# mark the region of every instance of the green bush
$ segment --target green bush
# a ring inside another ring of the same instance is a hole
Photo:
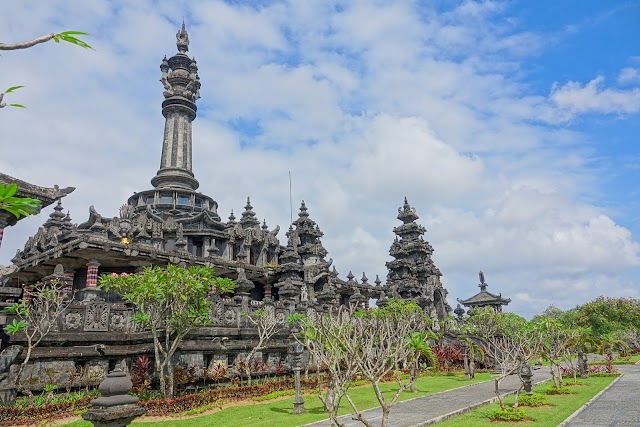
[[[281,391],[276,391],[268,394],[266,395],[253,397],[252,400],[259,402],[265,401],[277,398],[283,396],[287,396],[294,395],[296,391],[292,390],[279,390]]]
[[[552,387],[547,387],[546,392],[547,395],[565,395],[572,394],[573,392],[570,387],[566,386],[561,387],[557,387],[551,386]]]
[[[489,419],[493,421],[522,421],[530,418],[523,409],[517,409],[507,408],[506,410],[498,409],[494,411],[489,415]]]
[[[548,405],[549,403],[546,395],[538,393],[535,393],[531,395],[519,395],[519,405],[524,406],[534,407]]]

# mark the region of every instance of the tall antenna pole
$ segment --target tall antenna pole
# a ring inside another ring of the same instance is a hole
[[[292,198],[292,182],[291,173],[289,170],[289,183],[290,209],[290,224],[294,223],[293,222],[293,217]]]

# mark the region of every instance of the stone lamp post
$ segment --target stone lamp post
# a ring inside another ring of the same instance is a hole
[[[533,386],[532,382],[533,370],[530,364],[525,363],[520,366],[519,376],[523,379],[525,393],[528,395],[533,395]]]
[[[289,353],[291,356],[291,363],[295,378],[295,395],[293,403],[293,414],[303,414],[307,412],[304,406],[304,400],[302,396],[300,376],[302,360],[302,355],[304,348],[301,344],[297,343],[289,345]]]
[[[128,394],[132,387],[131,377],[118,366],[100,383],[98,389],[102,396],[91,401],[92,408],[86,412],[82,414],[82,418],[93,423],[97,427],[124,427],[130,424],[133,419],[144,414],[146,409],[136,405],[138,398]]]

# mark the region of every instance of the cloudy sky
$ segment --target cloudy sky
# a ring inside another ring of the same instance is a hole
[[[25,85],[8,99],[29,108],[0,110],[1,171],[42,186],[78,187],[63,203],[76,223],[85,221],[91,204],[104,216],[113,216],[132,192],[147,189],[159,165],[164,120],[159,110],[163,98],[159,67],[163,56],[176,53],[175,35],[184,17],[191,40],[190,52],[198,61],[203,91],[194,128],[194,170],[202,191],[218,201],[222,217],[241,210],[250,195],[255,212],[271,226],[289,224],[289,170],[293,178],[294,215],[302,198],[325,234],[323,241],[343,278],[348,273],[384,276],[398,208],[406,196],[419,213],[452,304],[477,292],[478,270],[484,270],[490,290],[513,299],[508,309],[529,317],[552,304],[566,309],[601,295],[640,297],[640,156],[637,139],[640,132],[640,2],[632,1],[567,0],[563,1],[297,1],[75,1],[3,0],[0,18],[0,42],[22,41],[49,32],[83,30],[95,52],[55,42],[1,55],[0,86]],[[4,265],[45,220],[50,210],[6,230],[0,253]]]

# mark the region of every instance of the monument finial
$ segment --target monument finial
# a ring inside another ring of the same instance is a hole
[[[481,291],[486,291],[487,286],[488,286],[486,282],[485,281],[485,277],[483,272],[481,270],[479,273],[480,284],[478,285],[481,289]]]
[[[187,33],[184,21],[183,19],[181,30],[176,34],[177,42],[177,46],[179,53],[185,53],[188,51],[189,41],[188,33]]]

